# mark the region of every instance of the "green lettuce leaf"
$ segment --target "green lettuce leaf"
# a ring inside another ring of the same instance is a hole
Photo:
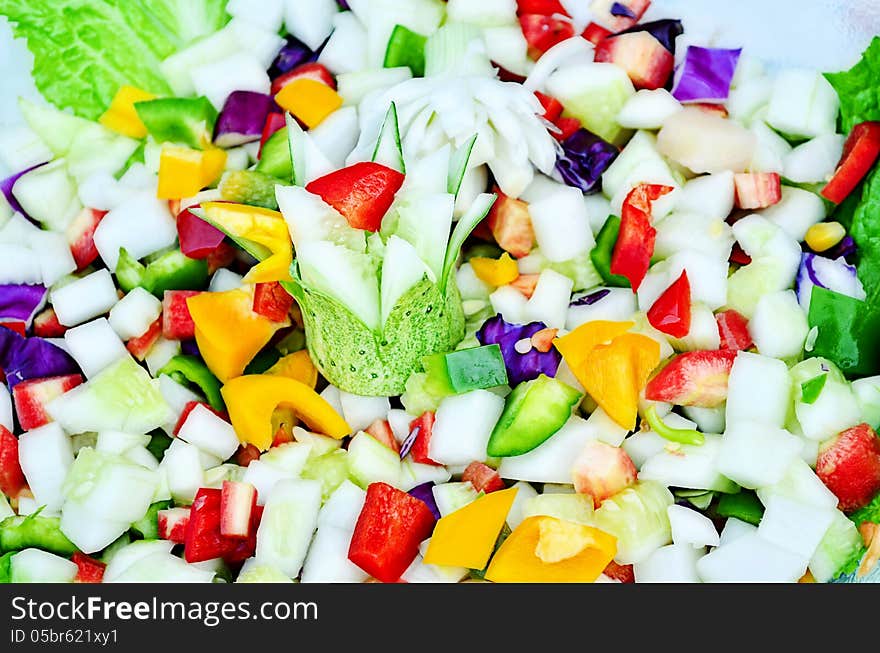
[[[94,120],[104,112],[120,86],[128,84],[156,94],[170,94],[170,88],[159,70],[161,60],[178,50],[193,38],[219,29],[226,21],[224,0],[41,0],[0,0],[0,13],[11,21],[15,36],[26,39],[35,59],[33,74],[36,85],[45,98],[60,108],[71,108],[76,115]]]
[[[850,232],[859,249],[858,275],[864,286],[867,294],[867,303],[874,305],[880,298],[880,220],[876,220],[880,212],[880,167],[875,167],[874,171],[869,175],[863,186],[861,200],[853,215]]]
[[[825,76],[835,89],[840,99],[842,133],[849,133],[855,125],[865,121],[880,120],[880,86],[876,83],[880,75],[880,37],[875,37],[859,62],[851,70],[835,73],[826,73]]]

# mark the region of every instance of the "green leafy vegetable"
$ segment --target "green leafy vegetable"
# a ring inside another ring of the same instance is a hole
[[[120,86],[128,84],[156,94],[167,94],[171,90],[159,70],[159,63],[194,38],[218,30],[227,20],[224,0],[39,0],[0,0],[0,14],[11,20],[15,36],[26,39],[35,59],[33,74],[36,85],[45,98],[60,108],[70,107],[79,116],[94,120],[104,112]]]
[[[877,338],[877,334],[880,330],[880,306],[871,301],[862,301],[816,286],[812,290],[808,320],[810,327],[818,328],[818,334],[811,355],[827,358],[837,365],[847,376],[858,375],[870,375],[880,371],[880,342]]]
[[[869,175],[864,184],[861,199],[853,215],[850,232],[859,249],[858,275],[867,293],[867,301],[875,305],[880,297],[880,222],[877,218],[880,213],[880,167],[875,167],[874,171]]]
[[[835,89],[840,99],[842,133],[849,133],[855,125],[865,121],[880,120],[880,86],[876,83],[880,75],[880,37],[875,37],[859,62],[850,70],[836,73],[827,73],[825,76]]]

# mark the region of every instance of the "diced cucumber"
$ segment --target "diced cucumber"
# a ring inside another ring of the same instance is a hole
[[[423,77],[425,73],[425,45],[428,37],[413,31],[402,25],[396,25],[390,36],[383,65],[384,68],[407,67],[411,70],[414,77]]]
[[[275,195],[275,187],[279,182],[278,178],[253,170],[232,171],[224,176],[219,186],[223,199],[227,201],[262,207],[274,210],[278,210],[278,204]]]
[[[809,568],[816,581],[823,583],[832,580],[842,571],[842,567],[863,549],[862,539],[854,523],[841,512],[835,509],[833,521],[810,559]]]
[[[359,432],[352,440],[348,449],[348,463],[350,476],[359,485],[364,488],[374,482],[382,481],[396,486],[399,482],[401,473],[401,465],[399,456],[391,449],[364,432]]]
[[[106,570],[104,582],[113,583],[211,583],[215,575],[215,571],[203,569],[195,564],[187,564],[182,558],[163,552],[158,552],[137,559],[110,580],[106,580]]]
[[[395,234],[412,245],[430,270],[434,281],[439,282],[442,278],[448,235],[452,226],[454,198],[451,194],[442,194],[418,195],[408,198],[397,207],[398,218]]]
[[[290,156],[293,181],[295,185],[303,186],[333,171],[333,166],[315,145],[310,135],[303,131],[291,114],[287,113],[285,117],[287,126],[288,144]]]
[[[526,501],[523,507],[523,518],[540,515],[552,516],[560,519],[589,525],[593,524],[593,501],[591,496],[583,494],[553,493],[537,495]]]
[[[639,474],[640,479],[656,481],[666,486],[717,491],[728,493],[737,492],[737,485],[718,472],[717,460],[722,440],[721,436],[705,435],[703,445],[682,445],[671,451],[665,448],[647,460],[641,467]]]
[[[352,531],[334,526],[322,525],[318,529],[303,565],[301,583],[362,583],[370,576],[347,558],[350,544]]]
[[[243,566],[235,582],[238,583],[293,583],[294,581],[276,568],[270,565],[261,564],[254,558],[250,558]]]
[[[441,516],[445,516],[463,507],[476,500],[481,495],[470,482],[451,482],[435,485],[432,489],[433,496]]]
[[[381,164],[405,174],[406,170],[398,125],[398,117],[396,105],[392,102],[385,117],[372,157],[372,161]]]
[[[412,78],[412,72],[409,67],[397,67],[338,74],[337,78],[338,92],[343,98],[346,105],[358,105],[368,95],[374,91],[387,89],[397,84]]]
[[[503,458],[498,470],[502,478],[547,483],[572,483],[572,463],[587,442],[596,439],[596,433],[582,417],[571,416],[564,426],[538,447],[523,455]]]
[[[31,548],[18,552],[10,557],[10,583],[72,583],[78,572],[77,565],[70,561],[57,555],[40,550]]]
[[[82,208],[78,198],[74,181],[69,174],[66,159],[58,159],[53,162],[35,169],[21,176],[15,183],[11,191],[26,213],[51,230],[63,232],[73,218]]]
[[[594,521],[597,527],[617,537],[617,553],[614,560],[621,564],[632,564],[646,559],[654,550],[671,542],[671,528],[667,512],[668,506],[673,504],[674,498],[666,487],[658,483],[650,481],[643,481],[622,491],[608,499],[594,512]]]
[[[646,131],[638,131],[629,141],[623,149],[620,154],[602,175],[602,185],[603,193],[609,198],[616,198],[627,192],[638,183],[650,182],[663,183],[674,182],[670,168],[658,151],[656,136]]]
[[[298,576],[306,556],[312,536],[316,529],[321,501],[321,485],[317,481],[305,480],[284,480],[276,486],[266,505],[257,534],[256,558],[262,563],[274,566],[292,578]]]

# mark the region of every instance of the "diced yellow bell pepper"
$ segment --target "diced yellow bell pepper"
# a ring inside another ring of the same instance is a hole
[[[310,129],[318,125],[331,114],[341,107],[344,99],[334,90],[325,84],[312,79],[303,77],[294,80],[284,86],[275,96],[275,101],[280,107],[289,112],[303,123]]]
[[[222,202],[205,202],[201,206],[208,221],[238,242],[246,241],[251,245],[256,244],[257,248],[247,247],[252,254],[254,249],[262,250],[263,255],[258,263],[244,277],[245,282],[254,284],[290,280],[289,268],[292,262],[292,246],[288,228],[283,216],[280,212],[247,205]]]
[[[494,546],[515,498],[518,488],[512,488],[490,493],[443,517],[437,522],[424,559],[426,563],[431,564],[478,569],[483,569],[491,556]]]
[[[475,257],[470,259],[470,263],[476,276],[485,283],[494,287],[498,287],[509,284],[519,276],[518,268],[516,263],[506,251],[499,259],[494,259],[482,257]]]
[[[330,406],[330,404],[307,385],[286,377],[267,375],[246,375],[229,380],[221,389],[231,422],[241,442],[252,444],[264,452],[273,442],[272,421],[273,411],[280,405],[287,406],[314,431],[339,440],[352,432],[345,420]]]
[[[124,84],[117,92],[106,112],[99,118],[98,122],[109,129],[128,137],[139,139],[146,137],[148,131],[137,114],[134,103],[155,99],[155,95],[141,89]]]
[[[590,583],[595,581],[612,560],[617,551],[616,538],[593,527],[560,520],[550,516],[534,516],[526,519],[515,529],[496,552],[486,573],[486,579],[495,582],[524,583]],[[554,539],[565,536],[571,540],[567,545],[552,543]],[[546,559],[559,561],[545,562],[539,555],[549,553]],[[583,544],[583,548],[569,556],[569,552]]]
[[[157,196],[160,199],[178,199],[193,196],[218,179],[224,168],[227,156],[224,150],[213,148],[203,151],[166,143],[161,148]]]
[[[563,357],[572,371],[577,375],[588,355],[598,345],[610,342],[615,338],[623,334],[634,326],[634,322],[616,322],[596,320],[584,324],[562,337],[554,339],[553,344]],[[583,380],[578,377],[579,382],[583,385]]]
[[[223,292],[204,292],[187,299],[187,305],[194,323],[196,341],[205,363],[220,381],[224,382],[231,378],[241,375],[244,369],[257,353],[267,344],[278,328],[285,327],[288,323],[276,323],[252,311],[252,295],[241,288]]]
[[[318,373],[309,355],[307,350],[301,350],[280,358],[273,366],[266,370],[265,374],[287,377],[301,382],[314,389],[316,385]]]
[[[638,411],[639,394],[645,385],[650,374],[660,362],[660,346],[654,339],[638,334],[626,334],[616,337],[609,345],[598,345],[589,353],[575,374],[587,392],[612,419],[621,426],[631,430],[635,428]]]

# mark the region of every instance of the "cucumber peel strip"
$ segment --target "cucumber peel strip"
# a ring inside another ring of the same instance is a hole
[[[406,167],[402,148],[396,104],[392,102],[387,112],[371,158],[372,161],[386,166],[406,175]]]
[[[665,439],[674,442],[682,444],[699,446],[704,443],[704,435],[698,431],[691,429],[678,429],[667,426],[658,415],[654,406],[649,406],[645,413],[645,418],[652,430]]]
[[[468,163],[478,135],[474,134],[471,138],[460,147],[455,150],[450,158],[450,163],[448,179],[447,192],[453,195],[457,198],[465,175],[467,171]]]

